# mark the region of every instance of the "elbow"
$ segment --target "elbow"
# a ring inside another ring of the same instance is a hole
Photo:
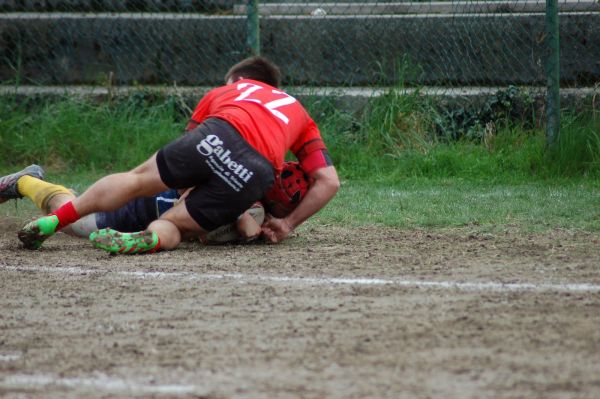
[[[335,195],[339,190],[341,185],[339,180],[336,176],[336,178],[332,179],[328,182],[330,184],[328,184],[332,193],[332,195]]]
[[[316,187],[321,187],[317,190],[323,192],[321,193],[326,193],[329,198],[333,197],[338,191],[341,185],[339,178],[333,166],[331,166],[326,168],[320,169],[313,175],[313,185]]]

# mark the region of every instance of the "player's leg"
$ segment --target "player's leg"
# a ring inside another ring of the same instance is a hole
[[[176,248],[183,239],[199,239],[203,242],[219,244],[230,242],[249,242],[260,234],[260,225],[264,219],[264,207],[257,201],[250,209],[242,214],[236,221],[223,225],[207,234],[205,230],[191,217],[184,203],[180,203],[161,215],[160,219],[153,221],[146,230],[133,233],[123,233],[123,229],[101,228],[102,222],[98,222],[101,230],[90,234],[90,239],[95,247],[114,253],[129,253],[152,252],[159,249],[168,250]]]
[[[96,214],[90,214],[65,227],[62,232],[71,236],[81,238],[88,238],[90,233],[97,230],[98,228],[96,221]],[[76,197],[74,193],[65,189],[68,192],[62,191],[54,193],[56,194],[51,194],[43,200],[44,205],[42,209],[47,213],[55,211],[65,204],[72,200]]]
[[[165,213],[160,218],[153,222],[148,226],[148,230],[156,233],[160,240],[161,248],[167,250],[176,248],[183,239],[195,238],[206,235],[206,230],[201,227],[192,217],[183,201]]]
[[[264,220],[265,214],[263,205],[259,202],[256,202],[252,207],[243,213],[236,222],[236,229],[240,237],[240,239],[247,242],[255,240],[261,233],[261,226]]]
[[[27,198],[31,200],[41,211],[48,213],[54,211],[75,198],[74,193],[62,185],[54,184],[43,180],[44,176],[44,171],[39,165],[31,165],[23,170],[8,176],[0,177],[0,203],[4,202],[10,199]],[[71,226],[72,228],[63,230],[66,233],[74,236],[87,238],[90,232],[97,230],[94,216],[90,215]]]
[[[156,153],[150,159],[131,171],[107,176],[97,181],[80,196],[68,202],[51,214],[26,224],[19,233],[19,238],[23,243],[25,248],[32,249],[37,249],[42,245],[43,241],[61,229],[89,214],[100,211],[113,211],[124,205],[130,200],[137,197],[154,195],[168,188],[161,180],[156,163]]]
[[[160,226],[149,230],[149,226],[161,216],[172,209],[178,203],[179,195],[176,190],[168,190],[151,197],[136,198],[117,210],[109,212],[96,212],[96,230],[87,233],[94,246],[115,253],[137,253],[153,251],[160,249],[171,249],[178,245],[181,235],[176,226]],[[157,238],[163,237],[162,241]]]
[[[102,211],[112,211],[121,207],[134,198],[153,195],[169,189],[162,181],[157,167],[156,158],[156,153],[145,162],[131,171],[113,174],[102,178],[92,185],[80,196],[73,201],[73,205],[79,215],[86,215],[93,212]]]
[[[174,206],[179,200],[180,196],[177,190],[168,190],[149,197],[142,197],[136,198],[128,202],[123,206],[113,211],[102,212],[98,212],[85,216],[62,230],[74,236],[88,238],[92,232],[106,228],[111,228],[120,232],[136,232],[146,229],[151,222],[157,219],[163,214]]]
[[[31,199],[36,205],[41,210],[46,213],[53,212],[76,197],[72,191],[61,185],[54,184],[37,179],[29,176],[25,176],[19,180],[19,191],[23,196]],[[98,229],[96,222],[96,214],[90,214],[61,230],[65,233],[72,236],[82,238],[87,238],[90,233]]]
[[[184,238],[198,237],[206,234],[205,230],[192,218],[187,210],[184,202],[180,202],[160,216],[160,218],[151,222],[145,230],[132,233],[126,233],[110,228],[102,229],[89,235],[90,239],[95,247],[105,250],[112,253],[123,253],[132,254],[146,252],[153,252],[159,249],[166,250],[170,250],[176,248]]]

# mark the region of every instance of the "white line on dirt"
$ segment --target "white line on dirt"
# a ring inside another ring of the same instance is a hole
[[[56,376],[44,374],[34,375],[17,374],[4,377],[0,382],[0,387],[7,388],[19,388],[26,387],[30,389],[34,388],[41,389],[53,386],[90,390],[98,390],[106,392],[128,392],[137,394],[141,393],[152,394],[187,394],[201,391],[200,387],[192,385],[164,384],[140,383],[102,375],[94,377],[82,378],[61,378]]]
[[[0,270],[31,272],[86,275],[91,274],[116,275],[137,278],[164,278],[188,280],[235,280],[243,282],[270,282],[288,284],[325,285],[392,285],[415,288],[450,289],[476,291],[530,291],[534,292],[551,291],[584,292],[600,292],[600,285],[584,283],[533,283],[529,282],[515,283],[489,282],[439,281],[415,280],[399,278],[364,278],[342,277],[311,277],[254,275],[237,273],[205,274],[190,272],[163,272],[141,271],[118,271],[95,269],[85,269],[77,267],[36,267],[0,266]]]
[[[17,360],[21,358],[23,354],[19,353],[0,353],[0,362],[8,362]]]

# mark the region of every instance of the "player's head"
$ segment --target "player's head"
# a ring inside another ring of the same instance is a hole
[[[242,78],[256,80],[265,83],[274,87],[279,87],[281,79],[281,73],[279,69],[275,64],[263,57],[259,56],[253,56],[243,60],[232,67],[230,69],[225,76],[225,81],[228,83],[232,83]]]
[[[279,218],[285,217],[295,209],[302,200],[307,192],[311,182],[310,178],[303,170],[298,162],[285,162],[281,173],[275,178],[275,182],[271,188],[265,195],[263,202],[268,212],[272,215]]]

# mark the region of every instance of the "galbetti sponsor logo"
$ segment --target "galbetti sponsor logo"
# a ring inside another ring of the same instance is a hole
[[[222,171],[229,171],[245,182],[248,182],[254,173],[250,171],[242,164],[230,159],[231,151],[223,147],[223,142],[217,135],[211,134],[202,140],[196,147],[199,153],[221,164],[222,168]],[[229,175],[227,172],[225,175]]]

